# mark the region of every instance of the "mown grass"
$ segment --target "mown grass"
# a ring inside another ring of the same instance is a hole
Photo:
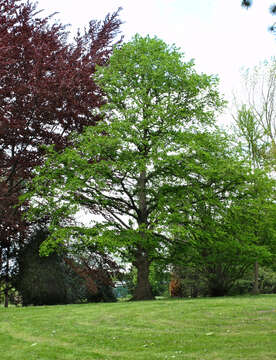
[[[6,309],[0,307],[0,360],[70,360],[115,359],[126,360],[139,359],[143,360],[166,359],[231,360],[245,359],[256,360],[276,359],[276,295],[271,295],[259,296],[173,300],[161,300],[142,302],[122,302],[107,304],[90,304],[57,306],[17,308],[13,307]]]

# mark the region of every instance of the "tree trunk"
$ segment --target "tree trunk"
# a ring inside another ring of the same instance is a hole
[[[259,293],[259,264],[256,260],[254,267],[254,283],[252,291],[253,296],[254,295],[258,295]]]
[[[149,269],[151,261],[149,259],[146,251],[141,244],[147,244],[146,235],[143,230],[140,231],[141,239],[141,243],[137,245],[137,249],[134,253],[135,257],[133,264],[137,269],[137,284],[133,296],[132,300],[150,300],[154,299],[154,298],[149,280]],[[148,213],[147,209],[146,188],[146,172],[144,169],[140,174],[137,185],[138,187],[139,201],[138,224],[139,226],[147,228],[148,224]]]
[[[131,300],[153,300],[154,298],[149,280],[149,271],[150,261],[148,260],[146,255],[142,253],[140,253],[136,258],[134,265],[137,269],[137,283],[133,296]]]

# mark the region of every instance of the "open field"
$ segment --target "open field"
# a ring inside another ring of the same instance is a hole
[[[87,304],[75,305],[19,308],[12,307],[7,309],[0,307],[0,360],[65,360],[120,359],[136,360],[167,359],[230,360],[244,359],[257,360],[276,359],[276,295],[263,295],[258,296],[176,300],[162,300],[143,302],[121,302],[109,304]]]

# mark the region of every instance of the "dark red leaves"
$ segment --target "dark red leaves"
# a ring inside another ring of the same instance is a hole
[[[94,124],[98,119],[92,117],[91,110],[102,105],[104,100],[101,91],[92,80],[96,64],[103,65],[107,64],[115,39],[118,34],[121,22],[118,18],[118,12],[107,16],[103,22],[91,21],[83,36],[78,35],[74,43],[67,43],[66,29],[61,24],[53,23],[53,19],[38,17],[35,5],[29,2],[23,4],[17,0],[0,0],[0,186],[0,243],[6,242],[9,232],[12,238],[19,229],[20,219],[20,211],[14,209],[18,196],[24,190],[24,184],[32,177],[32,169],[43,162],[43,152],[39,146],[46,144],[55,144],[58,149],[65,147],[68,142],[68,136],[74,131],[81,132],[84,126]]]

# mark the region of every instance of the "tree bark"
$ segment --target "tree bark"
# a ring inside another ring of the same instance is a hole
[[[150,261],[146,250],[141,244],[137,244],[137,248],[134,253],[135,257],[133,264],[137,269],[137,284],[135,289],[132,300],[150,300],[154,299],[151,286],[149,280],[149,269],[151,261]],[[138,225],[142,227],[147,228],[148,224],[148,213],[147,209],[146,188],[146,172],[144,169],[140,174],[137,185],[138,185],[139,206],[138,221]],[[142,244],[146,244],[146,235],[142,229],[140,233]]]
[[[137,256],[134,265],[137,269],[137,283],[133,296],[131,300],[153,300],[154,298],[149,280],[149,272],[150,262],[147,257],[147,255],[142,252],[140,252]]]
[[[252,291],[253,296],[254,295],[258,295],[260,293],[259,288],[259,264],[256,260],[254,267],[254,283]]]

